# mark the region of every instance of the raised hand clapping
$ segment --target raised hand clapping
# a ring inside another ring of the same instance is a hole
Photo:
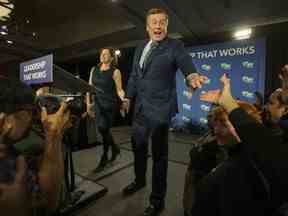
[[[236,101],[231,95],[230,80],[225,73],[220,79],[223,84],[223,88],[221,91],[220,89],[208,91],[202,94],[201,93],[200,100],[212,103],[214,103],[218,104],[222,106],[229,112],[238,107],[238,105]]]

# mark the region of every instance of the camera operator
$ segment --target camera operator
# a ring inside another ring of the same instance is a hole
[[[58,111],[52,114],[48,114],[45,107],[40,111],[35,104],[35,95],[31,88],[18,81],[14,81],[1,77],[0,82],[0,165],[0,203],[1,215],[20,216],[41,215],[49,215],[55,212],[59,207],[61,199],[60,195],[63,188],[64,171],[63,164],[62,139],[65,128],[69,125],[69,119],[70,111],[67,110],[67,105],[62,103]],[[39,121],[43,133],[38,136],[37,143],[33,143],[29,138],[36,135],[33,131],[34,123]],[[31,155],[26,151],[22,151],[24,145],[36,149],[39,155]],[[35,162],[32,165],[31,161]],[[34,159],[30,160],[32,156]]]

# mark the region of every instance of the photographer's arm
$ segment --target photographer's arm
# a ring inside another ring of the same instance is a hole
[[[38,177],[39,175],[39,181],[40,189],[43,195],[44,207],[52,211],[56,209],[58,205],[60,199],[60,195],[63,183],[64,175],[64,168],[63,149],[62,140],[64,131],[67,126],[69,122],[70,111],[66,110],[67,105],[63,103],[59,109],[55,114],[47,115],[47,111],[44,107],[41,114],[41,119],[45,133],[45,147],[43,157],[41,162]]]

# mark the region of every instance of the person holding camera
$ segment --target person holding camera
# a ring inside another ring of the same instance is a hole
[[[99,131],[103,139],[103,153],[100,161],[98,165],[94,171],[98,172],[103,170],[109,161],[113,162],[117,157],[120,153],[120,149],[113,139],[110,129],[112,126],[113,117],[113,113],[114,107],[117,101],[117,95],[123,102],[125,95],[125,93],[122,87],[122,81],[121,74],[120,70],[116,68],[116,58],[114,50],[111,48],[102,48],[100,52],[100,62],[97,66],[92,68],[90,72],[89,84],[93,85],[102,90],[102,91],[97,93],[94,97],[94,101],[92,103],[89,93],[87,99],[87,109],[88,115],[92,117],[96,117],[96,123]],[[110,161],[108,158],[108,151],[111,146],[112,154]]]
[[[1,77],[0,82],[0,165],[0,204],[1,214],[5,215],[16,216],[20,215],[25,216],[29,216],[36,213],[43,215],[51,215],[60,207],[61,195],[63,191],[64,167],[62,139],[64,131],[69,125],[69,119],[70,113],[66,108],[66,104],[62,103],[58,111],[53,114],[47,114],[47,110],[43,106],[42,111],[35,103],[35,95],[31,88],[18,81],[12,81],[7,78]],[[34,124],[39,124],[40,132],[35,132]]]

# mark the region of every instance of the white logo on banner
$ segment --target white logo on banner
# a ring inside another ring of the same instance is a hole
[[[242,79],[243,82],[249,84],[255,83],[254,82],[254,78],[253,77],[243,76]]]
[[[188,97],[186,98],[190,100],[192,96],[192,92],[191,92],[184,90],[183,92],[183,96]]]
[[[201,68],[206,71],[211,71],[211,65],[206,64],[202,64],[204,65],[201,65]]]
[[[182,120],[185,122],[190,122],[191,120],[191,119],[185,116],[182,116]]]
[[[209,78],[205,80],[204,83],[205,84],[210,84],[211,82],[211,80]]]
[[[203,124],[207,124],[208,122],[209,121],[205,118],[201,118],[200,117],[199,122]]]
[[[246,91],[242,91],[242,96],[243,96],[249,99],[253,99],[254,98],[254,94],[251,92]]]
[[[202,104],[200,107],[201,110],[207,112],[211,111],[210,110],[210,106]]]
[[[254,63],[253,62],[245,61],[243,63],[242,61],[242,66],[245,68],[250,69],[254,68]]]
[[[231,64],[225,63],[221,63],[220,65],[222,69],[227,70],[231,70],[232,66],[231,68]]]
[[[185,104],[182,105],[183,109],[190,111],[191,111],[192,107],[191,109],[191,105]]]

